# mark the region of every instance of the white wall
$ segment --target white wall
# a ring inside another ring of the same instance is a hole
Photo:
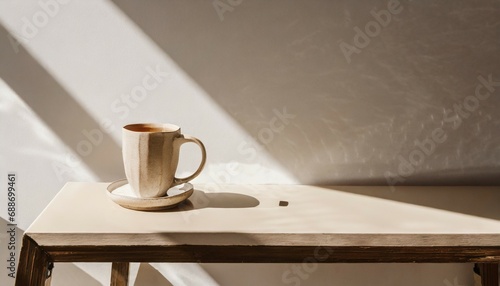
[[[498,32],[500,5],[499,1],[244,1],[82,1],[56,0],[23,1],[5,0],[0,3],[0,177],[13,170],[18,174],[19,205],[18,226],[25,230],[66,181],[112,181],[123,177],[120,149],[120,127],[131,122],[169,122],[182,126],[183,132],[197,136],[206,144],[209,156],[205,172],[194,182],[257,183],[401,184],[497,184],[500,167],[499,104],[498,85],[491,86],[491,96],[487,98],[476,95],[477,86],[490,76],[494,82],[500,81],[500,36]],[[449,285],[468,285],[471,281],[470,265],[361,265],[323,265],[301,284],[306,285]],[[161,265],[134,267],[133,273],[140,282],[145,273],[162,273],[176,285],[193,285],[185,279],[202,279],[206,285],[286,285],[280,277],[289,265]],[[63,285],[78,278],[82,285],[106,285],[109,273],[109,265],[60,265],[52,284]],[[192,145],[184,150],[180,173],[194,170],[199,155]],[[428,153],[421,152],[421,144],[434,140]],[[0,284],[11,283],[4,272],[0,272]],[[1,253],[4,258],[6,237],[2,231]],[[276,121],[283,127],[272,131],[269,125]],[[382,24],[377,23],[375,14],[383,16]],[[434,141],[436,132],[446,140]],[[3,195],[0,199],[2,210],[6,200]],[[145,79],[150,84],[143,95]],[[451,203],[441,207],[453,208]]]

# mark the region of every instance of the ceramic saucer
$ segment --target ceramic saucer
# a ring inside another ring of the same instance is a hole
[[[107,193],[111,200],[123,207],[135,210],[146,210],[153,211],[171,208],[176,206],[190,197],[194,190],[192,184],[186,183],[182,186],[175,186],[169,189],[166,196],[155,198],[140,198],[136,196],[125,178],[111,183],[107,188]]]

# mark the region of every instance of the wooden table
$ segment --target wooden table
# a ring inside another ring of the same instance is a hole
[[[166,212],[142,212],[125,209],[112,202],[106,195],[107,183],[67,183],[25,233],[16,282],[17,286],[36,285],[49,285],[53,262],[113,262],[111,285],[127,285],[129,262],[183,262],[228,263],[243,262],[292,263],[313,262],[332,263],[341,262],[404,263],[417,262],[448,263],[475,262],[481,266],[483,273],[483,285],[498,286],[498,264],[500,260],[500,220],[358,194],[365,192],[379,193],[388,191],[388,187],[335,187],[256,185],[195,186],[196,191],[186,204]],[[431,190],[438,197],[443,188],[452,193],[484,191],[488,187],[398,187],[396,195],[409,191],[427,193]],[[500,187],[487,189],[498,195]]]

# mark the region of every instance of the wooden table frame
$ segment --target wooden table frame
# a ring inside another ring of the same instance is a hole
[[[171,235],[172,244],[164,244],[164,237],[157,241],[158,235],[143,235],[146,242],[142,246],[125,245],[111,234],[106,240],[93,241],[92,236],[75,242],[75,236],[70,234],[54,234],[50,235],[26,234],[23,239],[23,243],[16,286],[37,285],[50,285],[50,276],[54,262],[113,262],[112,270],[111,285],[127,285],[129,262],[187,262],[210,263],[297,263],[308,262],[309,257],[320,263],[467,263],[472,262],[480,264],[483,286],[498,286],[498,267],[500,260],[500,249],[497,235],[457,234],[441,235],[415,234],[256,234],[242,240],[247,242],[258,241],[258,244],[247,243],[231,244],[235,234],[206,235],[210,243],[205,245],[193,245],[175,241],[188,234],[179,234]],[[482,244],[473,243],[480,237]]]

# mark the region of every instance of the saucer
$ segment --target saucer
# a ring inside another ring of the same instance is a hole
[[[136,196],[125,178],[111,183],[107,188],[107,194],[113,201],[123,207],[134,210],[148,211],[152,211],[168,209],[176,206],[190,197],[194,190],[193,185],[189,183],[186,183],[182,186],[175,186],[170,188],[165,196],[153,198],[140,198]]]

